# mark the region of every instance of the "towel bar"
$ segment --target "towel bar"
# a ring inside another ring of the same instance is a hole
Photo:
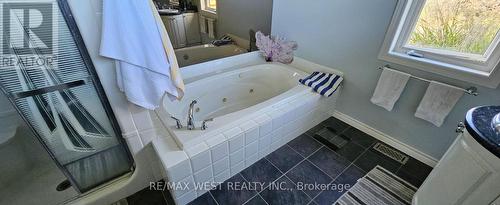
[[[447,84],[448,85],[464,91],[467,94],[474,96],[478,96],[480,94],[477,91],[477,87],[472,86],[467,88],[463,88]],[[431,80],[430,80],[416,76],[410,74],[410,77],[415,79],[427,82],[431,82]],[[390,65],[383,66],[389,69],[394,69],[390,67]],[[382,67],[377,68],[381,70],[384,68]],[[442,83],[445,84],[447,83]]]

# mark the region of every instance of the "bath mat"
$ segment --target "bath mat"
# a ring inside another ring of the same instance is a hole
[[[362,178],[358,179],[357,183],[341,196],[333,205],[344,205],[348,204],[357,205],[410,205],[414,194],[417,190],[417,188],[380,166],[376,166]]]
[[[333,150],[337,150],[341,148],[347,144],[350,140],[350,139],[342,135],[338,135],[332,130],[330,128],[326,127],[316,132],[314,138]]]

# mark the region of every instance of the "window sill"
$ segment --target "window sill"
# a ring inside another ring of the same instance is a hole
[[[217,12],[209,10],[201,10],[201,14],[206,17],[214,19],[217,19]]]
[[[382,51],[379,55],[379,59],[389,62],[422,70],[428,72],[438,74],[442,76],[475,84],[483,86],[490,88],[495,88],[499,86],[500,80],[500,72],[497,70],[500,70],[500,64],[498,64],[492,73],[476,70],[469,68],[446,63],[442,62],[435,61],[430,59],[414,57],[404,54],[396,52],[384,52]]]

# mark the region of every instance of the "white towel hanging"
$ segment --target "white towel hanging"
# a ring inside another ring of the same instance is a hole
[[[425,94],[420,103],[416,111],[415,116],[430,122],[434,124],[435,126],[440,127],[443,123],[446,117],[464,93],[462,90],[457,88],[457,87],[434,81],[431,81],[427,89]]]
[[[206,24],[207,24],[206,19],[203,15],[200,15],[199,21],[200,25],[200,31],[202,34],[206,34],[207,33],[207,29]]]
[[[168,60],[163,46],[162,37],[151,9],[149,1],[123,0],[103,0],[103,18],[100,54],[102,56],[114,59],[116,65],[118,86],[125,94],[128,100],[133,103],[147,109],[154,109],[158,107],[162,98],[165,93],[175,97],[180,97],[179,92],[175,84],[172,80],[170,70],[171,66]]]
[[[215,37],[215,20],[211,18],[207,18],[208,28],[208,37],[214,39]]]
[[[393,108],[395,103],[399,98],[405,87],[411,75],[407,73],[402,72],[385,67],[384,67],[376,87],[372,97],[370,101],[375,104],[384,108],[390,112]]]

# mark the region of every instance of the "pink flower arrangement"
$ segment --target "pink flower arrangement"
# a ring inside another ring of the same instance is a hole
[[[293,41],[287,41],[283,38],[272,36],[271,35],[267,36],[262,33],[259,30],[256,34],[256,45],[259,49],[262,54],[268,62],[272,61],[277,62],[288,64],[293,61],[293,51],[297,49],[297,43]]]

